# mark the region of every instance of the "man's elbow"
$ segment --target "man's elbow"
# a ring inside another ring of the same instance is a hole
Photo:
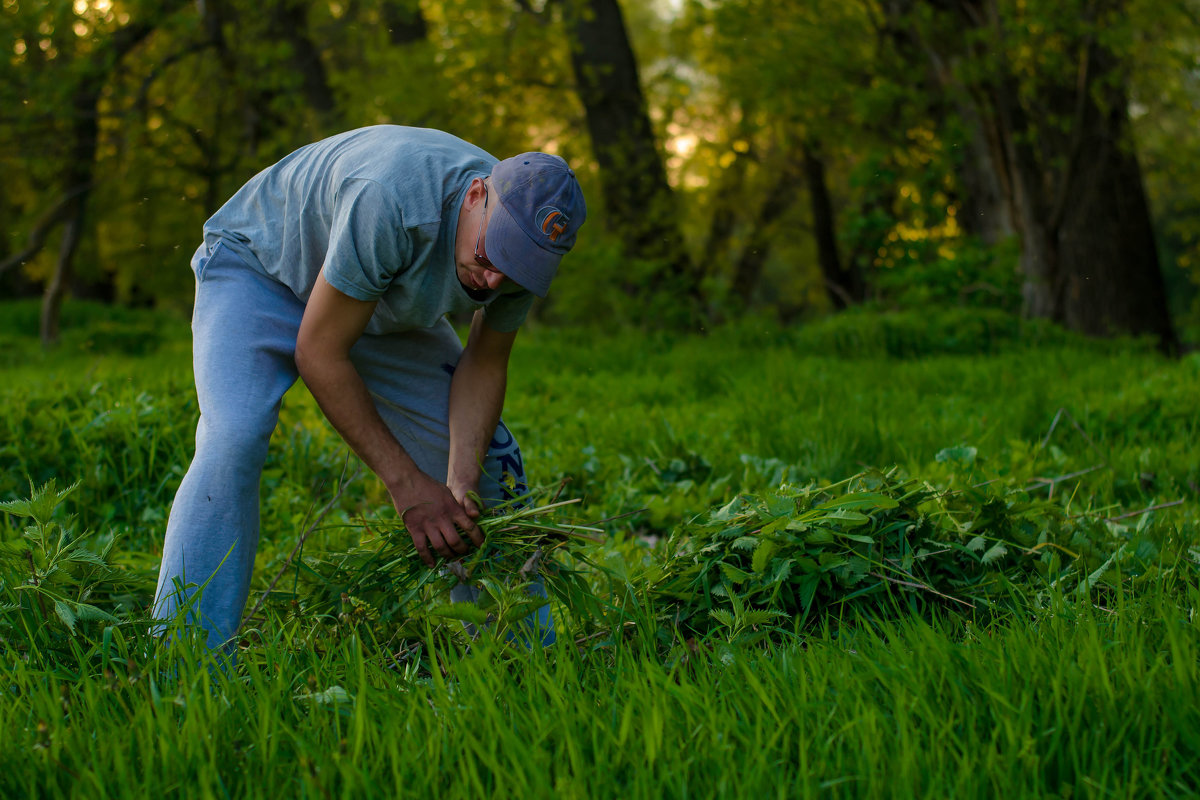
[[[312,377],[318,373],[321,364],[327,360],[321,353],[319,348],[315,347],[310,343],[301,338],[296,343],[294,354],[294,361],[299,375],[307,383],[311,383]]]

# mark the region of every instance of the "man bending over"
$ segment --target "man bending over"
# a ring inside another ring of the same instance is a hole
[[[561,158],[539,152],[501,160],[445,132],[385,125],[345,132],[302,148],[252,178],[204,225],[204,241],[191,260],[197,283],[193,322],[195,379],[200,412],[195,455],[171,508],[154,607],[156,619],[172,618],[186,599],[176,588],[208,583],[194,612],[211,648],[231,647],[247,600],[259,533],[259,482],[283,395],[301,376],[333,427],[384,483],[424,563],[461,556],[484,540],[475,522],[482,510],[469,496],[476,491],[486,504],[524,491],[525,478],[519,446],[500,418],[512,343],[536,295],[544,297],[587,212],[575,174]],[[465,349],[445,315],[474,311]],[[544,643],[553,639],[547,608],[538,613]]]

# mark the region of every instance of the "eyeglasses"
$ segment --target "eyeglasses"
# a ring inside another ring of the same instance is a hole
[[[488,269],[495,270],[496,268],[487,257],[486,253],[480,254],[479,245],[484,224],[487,217],[487,208],[489,195],[486,180],[483,185],[485,189],[485,199],[484,206],[474,251],[474,259],[477,264]]]

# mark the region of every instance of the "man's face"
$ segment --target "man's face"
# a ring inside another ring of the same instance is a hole
[[[456,238],[456,268],[459,280],[468,289],[474,291],[496,290],[511,283],[506,276],[492,265],[486,254],[486,234],[491,215],[489,204],[489,189],[482,180],[476,179],[468,190]],[[473,226],[475,237],[469,235]]]

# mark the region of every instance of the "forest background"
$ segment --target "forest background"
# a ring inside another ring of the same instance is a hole
[[[163,796],[186,784],[209,796],[509,796],[1194,797],[1200,784],[1200,707],[1196,703],[1200,649],[1200,549],[1197,527],[1200,352],[1172,359],[1200,339],[1200,0],[68,0],[0,0],[0,370],[0,697],[0,796]],[[302,386],[288,398],[264,468],[256,578],[232,676],[197,663],[185,636],[154,639],[148,619],[170,502],[193,452],[196,413],[186,320],[195,285],[187,265],[205,219],[250,176],[303,144],[348,128],[383,122],[444,128],[502,157],[533,148],[561,153],[577,170],[589,201],[589,222],[512,360],[506,410],[546,516],[526,530],[501,513],[469,579],[487,590],[479,607],[443,603],[451,575],[421,567],[381,485],[362,473]],[[526,579],[539,567],[552,597],[560,639],[544,652],[506,642],[529,610]],[[471,639],[461,620],[497,626]]]
[[[392,123],[443,128],[502,157],[533,148],[560,153],[577,169],[589,200],[589,222],[576,253],[537,316],[548,323],[591,320],[696,329],[751,313],[789,321],[849,308],[989,307],[1049,319],[1090,335],[1143,334],[1173,352],[1200,327],[1196,283],[1200,269],[1200,4],[1192,0],[657,0],[635,3],[592,0],[0,0],[0,297],[43,296],[40,336],[55,341],[63,296],[188,311],[194,285],[186,265],[205,219],[249,176],[303,144],[358,125]]]

